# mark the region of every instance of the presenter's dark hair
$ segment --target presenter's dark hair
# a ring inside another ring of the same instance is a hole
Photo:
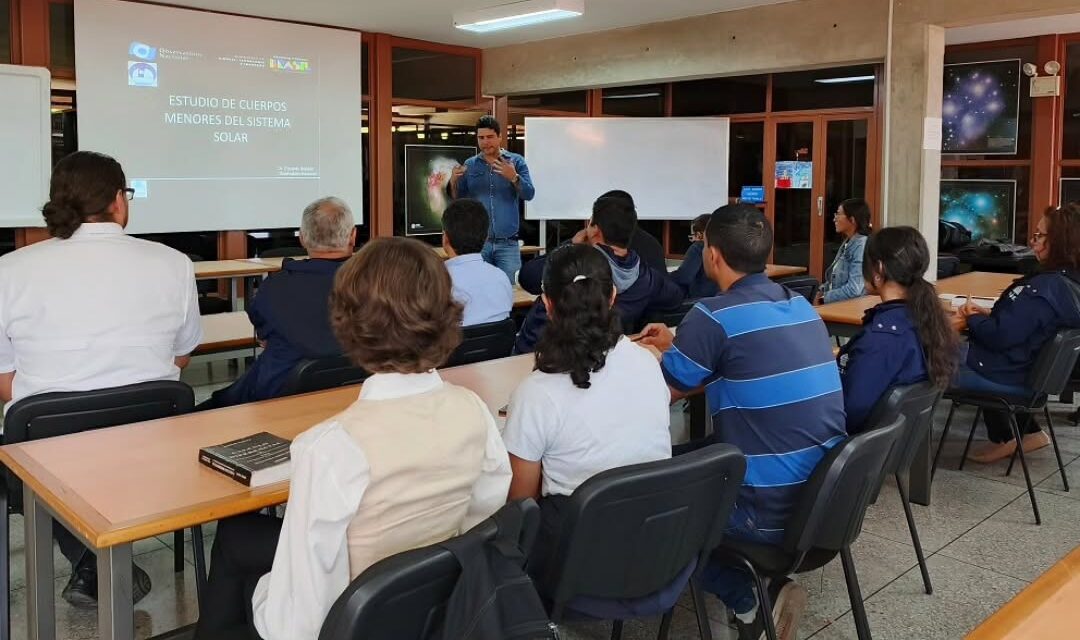
[[[621,198],[606,197],[598,199],[594,204],[590,224],[597,226],[601,230],[606,244],[621,248],[628,248],[637,226],[637,216],[632,204]]]
[[[611,304],[614,287],[610,265],[602,253],[593,247],[582,245],[566,245],[553,252],[547,261],[543,279],[543,289],[551,304],[551,314],[535,349],[536,369],[546,373],[569,373],[574,386],[584,389],[591,387],[590,374],[605,367],[607,354],[618,342],[622,333],[619,319]]]
[[[628,203],[630,207],[636,210],[636,206],[631,194],[624,190],[611,190],[601,195],[599,199],[610,198],[620,199]]]
[[[488,115],[484,115],[478,120],[475,127],[477,132],[481,129],[489,129],[494,131],[497,135],[501,134],[502,130],[501,126],[498,120],[492,116]]]
[[[864,199],[858,198],[852,198],[843,201],[840,206],[843,210],[845,215],[853,221],[855,225],[857,234],[868,235],[872,232],[871,215],[871,210],[868,203]]]
[[[706,242],[708,247],[718,249],[725,261],[734,271],[747,274],[764,272],[773,244],[773,230],[768,220],[760,210],[748,204],[729,204],[716,209],[711,216],[706,229]]]
[[[922,235],[913,227],[901,226],[884,228],[870,236],[867,242],[862,270],[865,280],[879,286],[885,282],[894,282],[906,288],[905,302],[922,346],[930,381],[936,386],[943,389],[947,387],[957,366],[959,344],[957,332],[953,329],[933,285],[923,278],[930,264],[928,247]]]
[[[55,166],[51,177],[49,201],[41,209],[49,234],[53,237],[64,239],[70,238],[83,222],[105,220],[109,207],[115,202],[117,194],[126,187],[126,177],[120,164],[110,156],[90,151],[78,151],[61,159]]]
[[[443,213],[443,230],[451,247],[459,255],[473,254],[481,252],[487,238],[490,225],[490,217],[486,210],[480,202],[474,199],[459,199],[452,202]]]
[[[414,239],[399,237],[382,237],[371,240],[338,270],[330,297],[330,318],[335,335],[352,362],[372,373],[422,373],[442,365],[462,340],[461,324],[463,309],[451,296],[451,280],[442,260],[429,246]]]
[[[1064,205],[1059,209],[1052,209],[1046,212],[1048,256],[1042,265],[1042,269],[1080,271],[1080,202],[1073,202]]]

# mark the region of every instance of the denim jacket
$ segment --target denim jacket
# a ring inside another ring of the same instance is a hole
[[[867,240],[867,235],[857,234],[841,245],[837,255],[825,276],[824,303],[831,303],[851,299],[865,295],[862,267],[864,253]]]
[[[529,201],[534,197],[535,191],[527,164],[521,155],[504,150],[500,152],[502,159],[513,164],[520,178],[520,183],[517,187],[495,172],[480,153],[464,162],[466,173],[458,183],[456,198],[472,198],[478,200],[488,212],[491,220],[488,239],[513,239],[518,235],[519,215],[519,200]]]

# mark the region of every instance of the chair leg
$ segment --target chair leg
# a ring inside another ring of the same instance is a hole
[[[712,640],[711,627],[707,612],[705,597],[695,576],[690,581],[690,589],[701,640]]]
[[[753,573],[753,578],[757,593],[759,606],[758,615],[762,616],[767,640],[778,640],[778,638],[773,619],[772,604],[764,580],[756,570]]]
[[[976,412],[960,461],[958,469],[962,471],[977,427],[981,416],[982,410],[981,408],[977,408]]]
[[[623,623],[621,620],[614,620],[612,624],[611,640],[621,640],[622,637]]]
[[[849,548],[845,547],[840,553],[854,619],[859,640],[872,640],[869,625],[866,614],[854,562]]]
[[[911,509],[910,503],[906,489],[898,472],[895,476],[902,504],[923,580],[925,592],[930,596],[933,592],[932,586],[921,543]]]
[[[949,432],[956,407],[956,403],[952,401],[946,422],[933,459],[931,470],[931,480],[932,482],[946,440]]]
[[[1017,444],[1015,451],[1019,457],[1024,475],[1027,488],[1035,519],[1037,525],[1041,525],[1041,517],[1038,509],[1037,500],[1031,480],[1025,454],[1022,445],[1022,436],[1019,431],[1019,426],[1014,413],[1010,413],[1009,417],[1010,423]]]
[[[196,525],[192,530],[193,559],[195,564],[197,600],[201,606],[207,583],[207,575],[205,559],[204,542],[201,525]]]
[[[668,640],[670,633],[670,629],[674,612],[674,608],[666,612],[662,617],[658,633],[657,640]]]
[[[1048,429],[1052,442],[1059,469],[1063,484],[1063,488],[1067,492],[1070,490],[1067,477],[1060,452],[1050,412],[1048,406],[1044,406],[1045,415]]]
[[[0,484],[0,526],[0,592],[3,598],[3,602],[0,606],[0,640],[10,640],[11,635],[10,584],[10,551],[8,501],[7,488]]]
[[[174,568],[174,573],[182,573],[185,569],[184,546],[184,529],[173,532]]]

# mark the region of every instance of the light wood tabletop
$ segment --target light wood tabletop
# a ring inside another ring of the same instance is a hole
[[[216,352],[254,347],[257,343],[254,333],[254,328],[246,312],[239,311],[201,316],[201,321],[203,336],[202,341],[193,354],[198,355]]]
[[[215,261],[202,261],[193,263],[196,279],[232,278],[260,276],[280,270],[280,262],[275,266],[269,263],[257,263],[250,260],[219,260]]]
[[[940,280],[935,284],[939,293],[963,296],[970,295],[976,297],[991,298],[995,300],[1014,282],[1022,276],[1015,274],[1008,274],[972,271],[968,273]]]
[[[0,461],[33,489],[39,500],[96,548],[106,548],[281,503],[288,498],[288,482],[250,489],[201,465],[197,460],[198,450],[264,430],[289,439],[344,409],[358,397],[359,385],[165,419],[0,447]],[[533,367],[532,354],[442,370],[443,379],[475,391],[495,414]]]
[[[521,254],[526,256],[531,255],[539,255],[543,250],[540,246],[524,245],[521,248]],[[447,259],[448,257],[445,251],[441,246],[436,246],[434,249],[438,255],[444,259]]]
[[[1080,601],[1080,546],[1057,563],[981,624],[967,636],[966,640],[1016,640],[1073,638],[1077,637],[1080,624],[1080,614],[1077,610],[1077,605]]]
[[[808,271],[805,267],[789,265],[768,264],[766,267],[766,275],[770,278],[780,278],[803,274]]]

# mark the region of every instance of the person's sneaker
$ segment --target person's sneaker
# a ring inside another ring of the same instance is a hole
[[[772,602],[773,620],[778,640],[795,640],[797,631],[807,604],[808,594],[802,586],[786,577],[772,580],[768,587],[769,596]],[[757,614],[751,624],[744,623],[736,618],[736,623],[739,634],[739,640],[763,640],[767,637],[760,607]]]
[[[63,599],[76,608],[83,609],[92,609],[97,607],[97,593],[98,582],[96,568],[92,562],[83,562],[76,567],[61,594]],[[138,603],[151,591],[152,583],[148,574],[138,566],[133,564],[132,573],[132,589],[133,603]]]

